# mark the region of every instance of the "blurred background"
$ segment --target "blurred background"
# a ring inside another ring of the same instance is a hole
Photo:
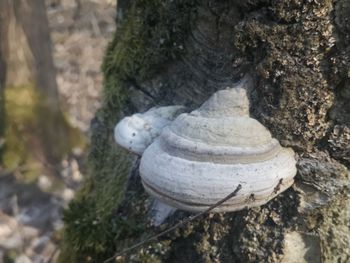
[[[100,68],[106,46],[115,31],[115,0],[0,0],[0,263],[7,262],[25,263],[34,262],[55,262],[59,252],[58,245],[63,224],[61,217],[62,211],[73,197],[84,176],[84,166],[87,147],[89,143],[89,123],[99,106],[103,79]]]

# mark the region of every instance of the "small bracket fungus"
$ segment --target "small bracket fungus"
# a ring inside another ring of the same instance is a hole
[[[244,208],[263,205],[293,184],[293,178],[296,172],[294,153],[291,149],[282,147],[276,139],[272,138],[270,132],[260,123],[249,116],[249,103],[245,89],[237,87],[232,89],[222,90],[217,92],[197,110],[179,115],[143,153],[140,166],[140,173],[144,187],[148,193],[168,205],[187,211],[203,211],[211,206],[229,194],[240,184],[242,188],[237,195],[220,206],[215,208],[213,212],[236,211]]]
[[[174,213],[177,209],[162,202],[156,199],[154,199],[152,204],[150,212],[150,217],[152,218],[152,222],[151,222],[154,226],[158,226],[162,224],[166,219],[167,218]]]
[[[184,112],[185,107],[181,106],[168,106],[164,107],[155,107],[151,109],[144,113],[138,113],[131,116],[123,118],[114,128],[114,133],[115,141],[121,146],[125,148],[134,153],[141,155],[148,146],[153,142],[155,138],[159,136],[164,127],[170,124],[179,114]]]

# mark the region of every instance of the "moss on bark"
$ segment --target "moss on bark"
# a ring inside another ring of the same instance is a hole
[[[55,173],[51,169],[50,165],[56,164],[61,161],[64,156],[67,155],[74,146],[84,146],[85,140],[79,131],[71,127],[61,112],[52,109],[44,103],[44,97],[33,84],[17,86],[7,86],[4,93],[5,122],[4,133],[4,143],[2,159],[2,165],[8,170],[20,169],[22,173],[22,180],[29,181],[34,181],[42,172]]]
[[[187,26],[190,21],[194,1],[144,1],[138,0],[128,6],[127,10],[120,10],[124,19],[119,18],[118,31],[107,50],[103,66],[103,70],[105,78],[104,87],[104,103],[92,123],[91,151],[89,157],[89,174],[77,197],[70,205],[69,209],[65,211],[64,218],[66,225],[63,240],[63,252],[61,256],[61,262],[81,262],[88,259],[94,262],[99,262],[115,250],[115,240],[124,236],[124,232],[131,233],[137,229],[144,230],[137,218],[131,219],[123,224],[114,218],[116,210],[124,196],[124,191],[133,158],[115,145],[113,138],[113,127],[121,115],[121,109],[129,103],[128,88],[130,81],[147,79],[162,69],[162,65],[173,59],[183,52],[181,45],[188,30]]]

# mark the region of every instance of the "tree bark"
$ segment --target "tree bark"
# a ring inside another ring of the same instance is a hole
[[[105,104],[92,124],[93,133],[90,160],[90,176],[79,199],[75,200],[65,214],[66,229],[65,236],[66,246],[62,258],[70,256],[73,262],[88,258],[98,262],[164,228],[189,215],[179,210],[159,228],[151,227],[149,218],[150,200],[142,188],[138,174],[139,161],[130,157],[114,146],[111,131],[119,116],[143,111],[153,106],[182,104],[192,108],[197,107],[215,91],[230,86],[246,74],[252,75],[255,88],[250,92],[251,114],[266,126],[284,147],[292,147],[297,154],[298,172],[294,186],[264,206],[226,214],[214,214],[180,229],[156,242],[117,259],[121,262],[346,262],[350,261],[349,197],[350,113],[349,109],[350,29],[347,22],[350,11],[350,5],[346,0],[330,1],[189,1],[136,1],[132,4],[119,6],[118,32],[107,53],[104,67],[105,77]],[[90,207],[103,208],[104,212],[94,214]],[[131,163],[132,169],[124,168]],[[92,225],[98,219],[99,224]]]

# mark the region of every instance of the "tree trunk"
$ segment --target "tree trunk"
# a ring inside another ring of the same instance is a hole
[[[22,26],[32,53],[34,58],[34,67],[36,70],[36,78],[37,86],[40,91],[48,101],[49,108],[59,111],[59,102],[58,89],[56,81],[56,72],[53,61],[51,43],[49,25],[46,13],[45,1],[36,1],[36,4],[29,0],[15,0],[15,9],[16,17]]]
[[[59,110],[59,102],[56,79],[56,74],[53,62],[51,46],[50,34],[46,12],[45,2],[41,0],[34,3],[24,0],[14,0],[16,1],[1,0],[3,8],[1,10],[3,21],[2,27],[6,32],[3,37],[3,49],[8,69],[7,72],[7,84],[16,86],[29,84],[29,82],[35,82],[36,86],[47,100],[51,109]]]
[[[5,49],[3,45],[7,42],[5,40],[4,42],[5,36],[5,27],[3,26],[5,22],[5,18],[1,11],[0,13],[0,157],[3,150],[4,138],[4,129],[5,131],[4,124],[5,115],[4,108],[4,100],[5,102],[4,93],[4,86],[6,81],[5,76],[6,78],[6,69],[4,49]],[[0,10],[5,9],[4,2],[0,2]]]
[[[297,154],[298,172],[294,186],[264,206],[225,214],[212,214],[177,230],[154,243],[117,258],[117,262],[350,262],[350,205],[349,194],[350,142],[350,74],[350,28],[347,21],[350,14],[350,5],[347,0],[327,1],[193,1],[184,0],[166,1],[118,1],[118,31],[106,54],[104,66],[105,80],[105,103],[92,124],[93,132],[90,159],[90,174],[79,196],[65,213],[66,231],[61,259],[79,262],[88,259],[98,262],[186,217],[190,214],[179,210],[160,227],[151,227],[149,218],[150,198],[143,190],[138,174],[138,159],[113,145],[112,129],[118,119],[125,115],[146,110],[152,106],[182,104],[192,108],[197,107],[214,92],[232,85],[247,73],[254,79],[254,88],[249,95],[252,115],[267,127],[283,146],[292,147]]]
[[[38,174],[44,172],[52,174],[57,173],[51,166],[57,164],[65,153],[66,155],[78,137],[77,132],[70,128],[61,111],[59,104],[59,99],[55,68],[53,62],[49,29],[44,0],[35,1],[19,0],[0,0],[0,14],[1,18],[0,31],[1,40],[0,53],[0,85],[1,89],[0,97],[1,101],[0,114],[1,119],[0,130],[4,135],[4,148],[2,156],[2,165],[8,169],[15,169],[22,165],[28,168],[29,173]]]

